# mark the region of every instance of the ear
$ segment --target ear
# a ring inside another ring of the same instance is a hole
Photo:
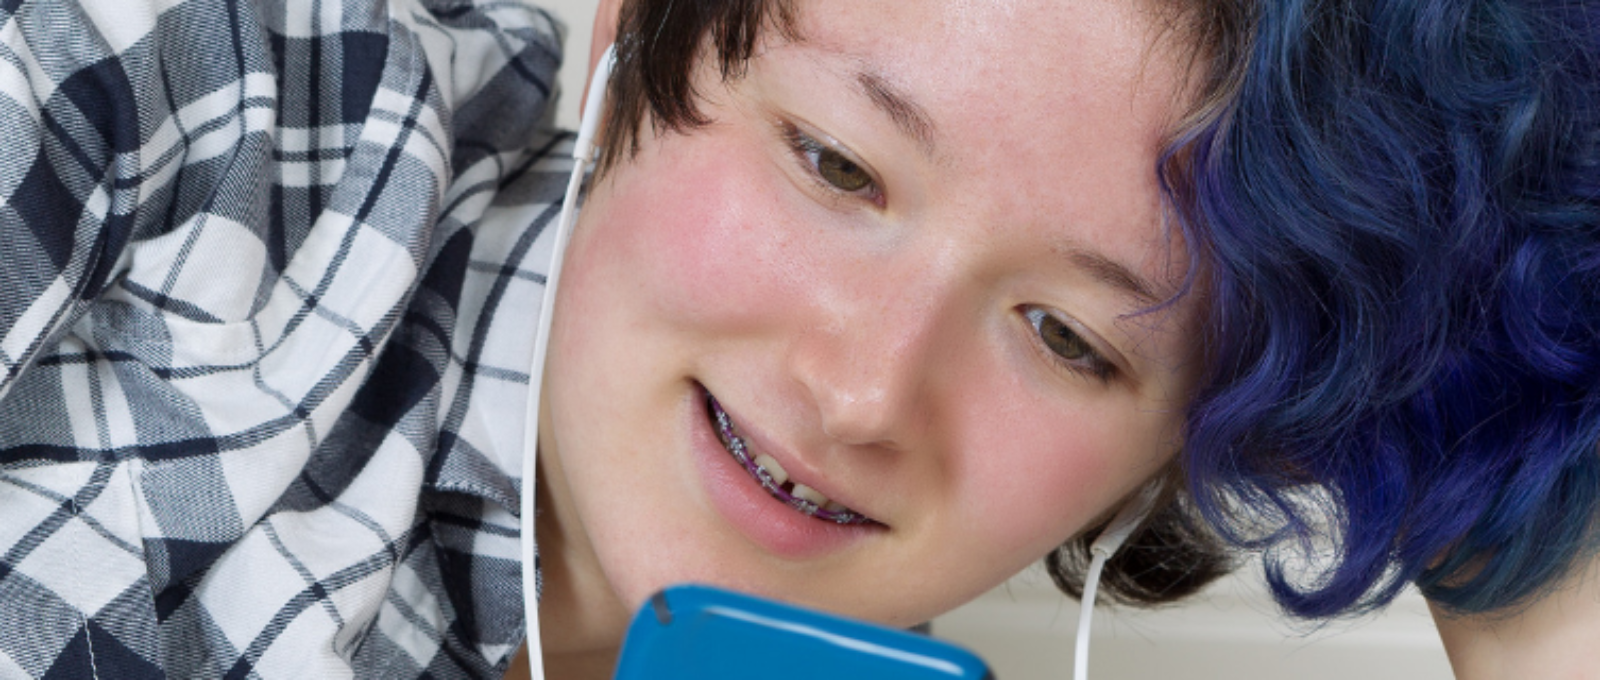
[[[592,80],[595,69],[606,48],[616,40],[621,7],[623,0],[599,0],[597,11],[593,25],[584,90],[580,100],[580,117]]]

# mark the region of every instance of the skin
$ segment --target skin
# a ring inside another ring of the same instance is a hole
[[[710,582],[896,625],[911,625],[953,608],[1005,580],[1100,517],[1162,469],[1178,448],[1182,409],[1198,368],[1191,339],[1198,302],[1187,296],[1157,312],[1134,316],[1152,304],[1113,284],[1088,258],[1120,264],[1164,300],[1185,275],[1183,244],[1164,227],[1153,166],[1165,133],[1184,109],[1177,55],[1139,5],[1104,1],[928,2],[907,13],[900,3],[820,0],[800,4],[800,42],[764,42],[745,77],[726,84],[708,69],[696,75],[709,125],[688,133],[645,134],[640,152],[593,187],[571,244],[553,331],[540,453],[538,537],[545,573],[543,640],[547,673],[554,677],[605,677],[631,612],[654,590],[681,581]],[[708,431],[701,386],[735,412],[739,427],[760,431],[788,468],[883,525],[842,544],[801,556],[779,554],[740,532],[711,499],[713,484],[695,463],[696,431]],[[787,120],[870,168],[877,189],[849,194],[823,182],[780,130]],[[1025,313],[1040,308],[1063,320],[1115,367],[1107,380],[1053,354]],[[913,135],[863,91],[860,74],[868,72],[917,108],[926,136]]]
[[[1454,615],[1436,606],[1430,607],[1455,674],[1461,680],[1512,680],[1524,678],[1540,678],[1554,680],[1600,680],[1600,607],[1600,562],[1592,558],[1580,566],[1551,592],[1522,609],[1511,612],[1469,616]]]

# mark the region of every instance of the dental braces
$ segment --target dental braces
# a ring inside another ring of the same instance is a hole
[[[836,512],[828,510],[808,500],[795,497],[781,487],[766,469],[755,463],[749,454],[745,443],[733,430],[731,420],[714,398],[708,395],[708,401],[715,419],[722,441],[738,462],[755,477],[759,484],[771,494],[802,514],[843,525],[867,524],[873,520],[853,511],[845,510]]]

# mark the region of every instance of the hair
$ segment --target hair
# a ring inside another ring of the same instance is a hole
[[[1510,607],[1550,588],[1592,546],[1600,470],[1600,175],[1600,11],[1577,0],[1173,0],[1200,81],[1194,104],[1155,168],[1193,261],[1186,293],[1204,295],[1206,375],[1188,413],[1184,443],[1159,506],[1106,567],[1104,595],[1115,601],[1153,606],[1191,594],[1230,569],[1229,545],[1266,551],[1267,580],[1280,604],[1296,615],[1323,618],[1382,606],[1409,582],[1449,609],[1472,612]],[[629,0],[622,9],[601,172],[635,152],[646,120],[658,132],[687,131],[703,124],[692,79],[700,57],[715,58],[723,79],[738,78],[765,31],[796,37],[791,0]],[[1047,569],[1064,592],[1080,597],[1090,544],[1103,522],[1046,556]]]
[[[1587,2],[1486,0],[1281,0],[1260,3],[1237,89],[1171,146],[1161,175],[1206,275],[1203,285],[1213,305],[1205,330],[1209,373],[1188,417],[1184,465],[1201,514],[1232,543],[1268,549],[1267,579],[1287,610],[1310,618],[1362,611],[1386,603],[1409,581],[1449,610],[1477,612],[1513,607],[1552,586],[1577,559],[1589,556],[1600,474],[1600,124],[1600,9]],[[1316,567],[1307,573],[1290,567],[1303,559]]]
[[[699,95],[695,90],[693,77],[698,60],[709,46],[713,50],[724,81],[742,76],[745,63],[751,58],[762,34],[768,29],[788,38],[797,38],[794,9],[790,0],[626,0],[621,8],[616,43],[616,59],[606,95],[606,124],[599,135],[602,154],[597,172],[604,174],[617,162],[638,152],[641,127],[647,120],[658,133],[696,128],[708,122],[698,110]]]

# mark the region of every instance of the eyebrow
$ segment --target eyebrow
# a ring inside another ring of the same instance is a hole
[[[900,91],[881,76],[870,71],[861,71],[856,74],[856,81],[864,93],[880,110],[884,111],[902,132],[918,142],[925,152],[931,153],[934,149],[935,129],[926,110],[904,93]]]
[[[872,102],[889,117],[903,133],[917,141],[924,151],[930,153],[934,150],[935,130],[927,111],[912,99],[875,72],[863,70],[856,73],[856,82]],[[1098,253],[1074,248],[1068,252],[1069,260],[1099,282],[1123,292],[1147,305],[1158,305],[1163,299],[1156,294],[1156,286],[1127,267]]]
[[[1072,249],[1067,255],[1072,263],[1086,272],[1093,278],[1109,286],[1122,291],[1148,305],[1158,305],[1163,299],[1156,294],[1156,287],[1148,280],[1138,275],[1125,266],[1097,253],[1079,249]]]

